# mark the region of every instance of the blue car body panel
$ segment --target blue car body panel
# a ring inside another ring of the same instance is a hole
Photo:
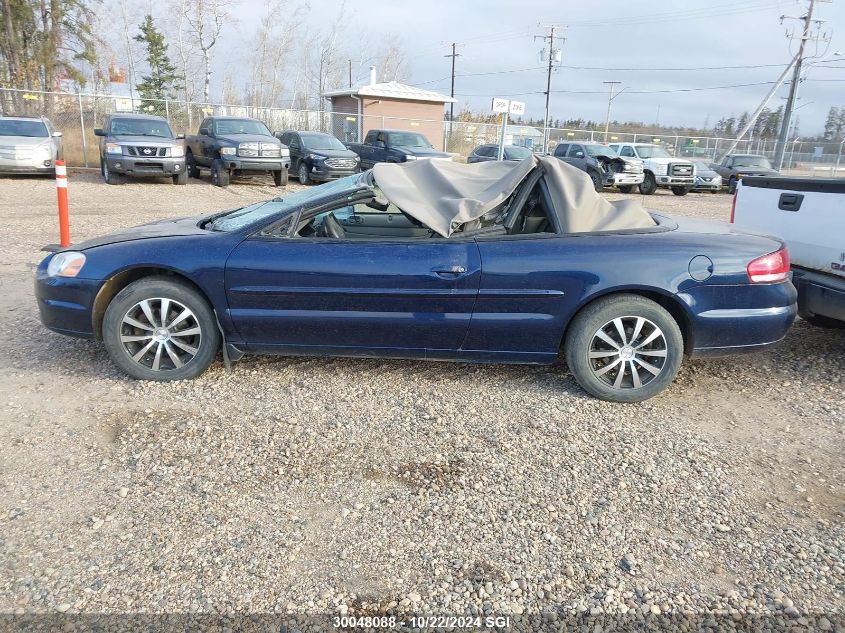
[[[777,239],[741,233],[726,224],[655,216],[661,224],[653,229],[562,236],[549,233],[399,240],[267,237],[254,230],[218,232],[202,229],[201,218],[185,218],[146,225],[75,246],[88,257],[78,278],[48,277],[49,255],[36,272],[36,294],[43,323],[52,330],[76,336],[98,337],[97,298],[108,280],[149,270],[165,271],[188,279],[205,294],[215,311],[227,343],[241,351],[298,354],[402,357],[483,362],[553,363],[557,358],[569,321],[587,303],[613,292],[639,292],[672,306],[685,334],[687,352],[693,355],[721,354],[756,349],[782,339],[796,315],[796,292],[791,283],[749,284],[746,268],[749,261],[783,246]]]

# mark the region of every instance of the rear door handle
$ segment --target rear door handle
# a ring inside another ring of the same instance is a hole
[[[796,212],[800,209],[804,196],[803,194],[787,193],[781,193],[779,199],[778,208],[781,210]]]

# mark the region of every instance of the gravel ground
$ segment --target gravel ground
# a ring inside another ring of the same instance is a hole
[[[713,361],[687,361],[670,390],[645,404],[619,405],[595,401],[581,391],[564,367],[478,366],[401,361],[248,357],[227,374],[219,362],[194,381],[165,384],[130,381],[115,370],[99,344],[50,334],[39,325],[30,281],[42,244],[56,240],[55,191],[49,179],[0,179],[4,227],[0,235],[0,333],[4,342],[0,366],[0,613],[241,613],[374,615],[380,613],[508,614],[537,628],[577,616],[583,622],[659,621],[666,614],[714,614],[737,626],[747,618],[807,630],[842,630],[845,625],[845,471],[843,449],[845,331],[820,330],[799,321],[781,346],[760,355]],[[186,188],[158,182],[106,187],[94,174],[77,172],[69,178],[73,240],[163,217],[234,207],[279,194],[265,183],[238,184],[223,190],[193,180]],[[672,213],[726,219],[731,205],[728,195],[692,194],[682,199],[662,191],[646,199],[648,206]]]

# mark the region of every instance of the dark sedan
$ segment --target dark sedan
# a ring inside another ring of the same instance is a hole
[[[789,259],[781,240],[735,231],[729,224],[652,214],[631,200],[609,202],[596,193],[587,174],[548,156],[514,163],[490,162],[471,166],[438,161],[379,165],[372,171],[230,211],[147,224],[76,245],[45,257],[36,271],[36,296],[43,324],[59,333],[102,340],[113,362],[134,378],[153,380],[189,379],[205,371],[222,347],[226,364],[247,353],[408,358],[474,362],[555,363],[562,346],[571,372],[586,391],[607,401],[636,402],[656,395],[671,383],[685,356],[723,355],[765,348],[783,337],[796,315],[796,292],[789,279]]]
[[[360,160],[357,154],[347,148],[334,136],[321,132],[292,131],[276,132],[276,137],[289,148],[291,160],[291,171],[296,174],[300,183],[305,185],[315,182],[323,182],[348,176],[360,172]]]
[[[499,146],[495,144],[483,144],[475,148],[470,154],[467,159],[467,163],[474,163],[498,160],[498,154]],[[530,157],[534,154],[531,149],[525,147],[514,145],[504,145],[504,161],[519,161]]]

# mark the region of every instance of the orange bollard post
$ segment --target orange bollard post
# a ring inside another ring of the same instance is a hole
[[[67,172],[64,160],[55,160],[55,172],[57,192],[59,222],[60,232],[60,243],[61,247],[65,247],[70,246],[70,234],[67,183]]]

